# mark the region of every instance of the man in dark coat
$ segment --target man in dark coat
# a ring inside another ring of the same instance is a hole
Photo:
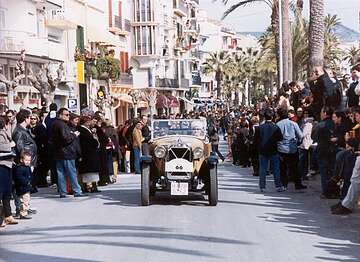
[[[37,160],[37,147],[36,143],[29,132],[28,127],[30,124],[30,117],[31,113],[29,110],[21,109],[16,116],[17,124],[17,125],[13,132],[12,137],[13,140],[16,144],[16,151],[17,155],[15,161],[18,164],[20,160],[20,156],[21,152],[25,151],[31,153],[32,162],[31,163],[32,166],[36,166]]]
[[[143,127],[141,131],[142,131],[142,135],[144,138],[144,140],[142,144],[142,154],[144,155],[148,155],[149,153],[149,144],[148,144],[151,138],[151,133],[150,129],[148,125],[148,117],[144,115],[143,117],[142,115],[142,120],[141,120]]]
[[[352,78],[354,82],[350,84],[349,88],[347,91],[348,103],[348,107],[354,107],[359,105],[359,96],[355,94],[355,89],[359,82],[360,70],[360,65],[359,65],[352,67]]]
[[[99,151],[100,149],[100,144],[96,135],[96,131],[92,130],[94,126],[91,117],[85,116],[84,115],[81,119],[81,125],[79,128],[80,136],[81,158],[78,165],[79,169],[79,173],[81,176],[84,183],[92,184],[91,192],[100,192],[97,187],[97,182],[99,181],[100,161]]]
[[[275,185],[278,192],[285,191],[281,183],[280,174],[280,159],[278,149],[278,142],[283,140],[283,136],[279,127],[272,122],[273,117],[274,113],[271,109],[267,108],[264,113],[265,117],[265,123],[259,126],[259,132],[255,133],[254,141],[258,146],[259,155],[260,173],[260,179],[259,184],[261,192],[264,192],[266,187],[266,176],[269,163],[271,163],[272,171],[273,172]]]
[[[323,197],[327,198],[331,198],[330,193],[328,190],[328,182],[331,177],[333,173],[334,166],[336,155],[336,149],[335,144],[337,140],[334,136],[335,129],[335,125],[332,119],[333,109],[329,107],[324,107],[321,111],[321,117],[322,121],[313,128],[311,135],[312,140],[318,143],[317,149],[318,155],[318,160],[321,178],[321,184]]]
[[[57,172],[60,197],[62,198],[66,196],[66,187],[65,174],[69,177],[75,197],[85,196],[81,192],[81,188],[78,183],[75,164],[75,160],[78,156],[76,140],[80,133],[78,131],[72,132],[68,124],[70,117],[69,111],[65,108],[61,108],[58,113],[58,117],[52,125],[51,131],[52,135],[52,141],[54,148],[54,158],[56,162],[56,166]]]

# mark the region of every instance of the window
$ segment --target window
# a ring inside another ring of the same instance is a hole
[[[138,22],[140,22],[140,0],[136,0],[136,9],[135,20]]]
[[[154,40],[155,38],[155,26],[136,26],[134,29],[136,42],[135,43],[135,53],[138,55],[154,55],[156,52],[156,48]]]
[[[146,0],[141,0],[141,21],[146,21]]]
[[[76,35],[76,43],[78,48],[79,48],[81,52],[84,52],[84,28],[81,26],[77,26]]]
[[[142,53],[143,55],[147,55],[148,54],[147,49],[147,35],[148,31],[146,26],[142,26],[142,40],[141,38],[142,44]]]
[[[5,18],[5,10],[1,9],[0,10],[0,29],[4,28],[6,27]]]
[[[39,100],[41,97],[40,93],[30,93],[30,99]]]
[[[140,55],[141,55],[141,46],[140,31],[140,27],[136,27],[135,33],[136,35],[136,42],[137,54]]]
[[[48,37],[48,41],[56,43],[61,43],[61,36],[53,34],[50,34],[49,32]]]
[[[121,51],[120,54],[120,60],[121,72],[124,73],[125,73],[129,66],[128,63],[128,53],[126,52]]]
[[[27,94],[26,92],[17,92],[17,94],[15,98],[16,99],[20,100],[24,100],[26,98]]]
[[[147,21],[151,21],[153,20],[152,17],[152,11],[151,0],[144,0],[147,1],[147,6],[146,10],[147,16]]]
[[[181,78],[185,78],[185,66],[184,61],[181,61],[180,64],[180,74]]]

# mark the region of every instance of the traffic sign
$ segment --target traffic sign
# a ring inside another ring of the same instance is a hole
[[[75,110],[79,109],[78,108],[78,102],[76,98],[68,98],[68,104],[67,102],[68,106],[68,109],[72,111]]]

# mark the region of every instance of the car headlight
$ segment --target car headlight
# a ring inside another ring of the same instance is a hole
[[[157,146],[154,151],[155,156],[158,158],[164,158],[166,155],[166,148],[163,146]]]
[[[204,153],[204,150],[202,148],[198,147],[197,147],[193,150],[193,153],[194,159],[198,159],[202,157]]]

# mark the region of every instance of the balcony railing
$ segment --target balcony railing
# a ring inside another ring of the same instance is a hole
[[[129,74],[123,73],[121,73],[119,79],[113,82],[116,84],[123,85],[133,85],[133,76]]]
[[[131,32],[131,21],[127,19],[125,19],[124,26],[125,31],[130,32]]]
[[[122,24],[122,20],[120,16],[116,15],[114,15],[114,26],[120,29],[123,29]]]
[[[46,24],[48,27],[52,27],[57,28],[63,30],[74,29],[78,26],[76,24],[71,22],[69,18],[68,18],[64,9],[58,8],[60,9],[54,9],[47,11],[46,16]]]
[[[194,19],[189,19],[185,24],[184,28],[184,32],[198,32],[199,30],[199,28],[196,20]]]
[[[174,12],[182,16],[186,16],[188,12],[188,9],[184,1],[182,0],[180,0],[176,1],[178,2],[174,1]]]
[[[178,80],[177,79],[161,78],[157,78],[156,81],[156,87],[163,87],[174,88],[178,88],[179,86]]]

